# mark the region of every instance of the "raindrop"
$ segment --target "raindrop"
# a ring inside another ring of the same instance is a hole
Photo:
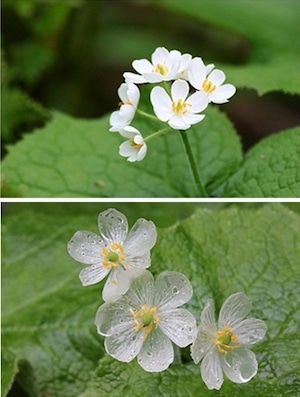
[[[147,351],[147,356],[151,357],[152,355],[153,354],[149,351]]]
[[[175,294],[177,294],[179,291],[177,287],[176,286],[172,288],[172,292]]]

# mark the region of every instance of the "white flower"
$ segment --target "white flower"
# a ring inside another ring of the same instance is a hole
[[[201,376],[208,389],[220,389],[223,382],[223,371],[232,382],[239,383],[244,383],[249,381],[257,372],[257,361],[254,353],[249,350],[249,347],[264,338],[267,328],[265,322],[261,320],[253,318],[244,319],[248,314],[252,307],[250,299],[242,293],[235,293],[226,299],[220,311],[218,322],[215,321],[215,312],[213,300],[209,299],[201,314],[200,324],[197,337],[191,347],[191,354],[193,359],[196,364],[202,360],[201,367]]]
[[[145,157],[147,150],[147,146],[140,132],[135,128],[131,126],[127,126],[120,130],[120,134],[125,137],[129,139],[121,144],[119,148],[119,153],[121,156],[128,157],[127,160],[131,162],[140,161]]]
[[[196,89],[204,92],[207,94],[209,101],[218,104],[226,103],[235,93],[237,89],[231,84],[223,84],[226,77],[224,72],[220,70],[216,69],[212,70],[215,66],[212,64],[205,66],[201,58],[194,58],[191,63],[188,73],[188,80],[192,86]]]
[[[100,236],[88,231],[77,231],[68,244],[68,252],[74,259],[82,263],[89,265],[80,272],[79,278],[84,286],[94,284],[100,281],[108,275],[109,275],[103,290],[102,295],[105,301],[119,296],[126,291],[129,285],[129,274],[128,270],[144,269],[150,266],[150,252],[156,241],[156,229],[153,222],[142,219],[138,219],[128,234],[128,223],[126,217],[120,212],[114,209],[109,209],[99,214],[98,219],[98,224]]]
[[[145,270],[132,280],[130,287],[124,295],[114,302],[102,304],[97,312],[95,322],[98,333],[105,336],[105,348],[108,354],[120,361],[130,362],[137,356],[138,363],[145,370],[149,372],[159,372],[165,370],[174,360],[173,342],[180,347],[184,347],[192,343],[197,333],[196,322],[192,314],[187,310],[179,307],[190,299],[193,293],[191,283],[183,274],[176,272],[164,271],[154,280],[152,274]]]
[[[171,98],[162,87],[154,87],[151,92],[150,97],[151,102],[154,108],[154,112],[159,119],[165,122],[167,121],[170,126],[175,129],[186,130],[192,125],[201,121],[205,116],[198,113],[204,110],[208,104],[207,96],[202,92],[198,91],[187,98],[189,91],[189,84],[184,80],[175,80],[171,87]]]
[[[110,117],[110,122],[111,128],[108,130],[112,132],[118,131],[124,127],[129,125],[134,117],[139,101],[140,97],[140,93],[138,87],[131,83],[122,83],[118,90],[118,94],[121,100],[120,106],[119,110],[112,113]]]
[[[142,59],[133,61],[132,66],[139,74],[129,72],[125,72],[123,75],[126,82],[139,84],[142,83],[155,83],[163,81],[169,81],[175,78],[180,64],[181,54],[178,50],[172,50],[169,52],[166,48],[162,47],[158,47],[154,52],[151,57],[152,64],[148,59]]]

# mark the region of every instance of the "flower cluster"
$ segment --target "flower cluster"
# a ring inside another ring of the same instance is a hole
[[[227,298],[221,309],[217,323],[214,318],[214,300],[208,300],[201,314],[199,327],[197,328],[195,317],[188,309],[180,307],[189,301],[193,294],[192,284],[183,273],[165,270],[155,278],[147,268],[151,266],[150,253],[156,242],[156,229],[153,222],[139,218],[128,233],[128,223],[126,217],[116,209],[109,209],[99,214],[98,221],[100,236],[88,231],[77,231],[68,243],[68,252],[74,259],[87,265],[78,275],[84,286],[97,283],[108,276],[102,295],[104,302],[97,310],[95,322],[98,333],[105,337],[104,344],[107,354],[122,362],[131,362],[136,356],[138,364],[147,372],[158,372],[166,370],[174,360],[174,344],[181,348],[191,345],[191,356],[196,364],[201,361],[201,375],[208,389],[220,389],[223,382],[223,372],[234,383],[247,383],[257,372],[258,367],[255,355],[249,348],[264,337],[267,328],[263,320],[251,318],[245,319],[251,309],[251,301],[242,293],[236,293]]]
[[[129,140],[120,146],[119,153],[130,161],[140,161],[145,157],[147,150],[147,140],[173,129],[178,130],[185,130],[202,121],[205,116],[202,112],[206,109],[209,103],[221,104],[226,102],[235,94],[236,88],[231,84],[223,84],[225,80],[224,72],[216,68],[213,64],[205,65],[200,57],[193,57],[189,54],[182,54],[177,50],[168,51],[165,47],[158,47],[151,56],[151,61],[143,59],[133,61],[132,66],[137,73],[127,72],[123,74],[125,81],[118,89],[118,94],[121,100],[119,110],[112,113],[110,119],[110,132],[118,132]],[[168,124],[168,129],[163,129],[153,133],[144,138],[139,130],[130,125],[135,116],[136,112]],[[146,83],[155,84],[150,93],[150,100],[153,107],[154,115],[148,114],[138,108],[140,97],[138,85]]]

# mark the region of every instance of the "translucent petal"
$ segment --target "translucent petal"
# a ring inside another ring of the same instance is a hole
[[[72,258],[82,263],[89,264],[101,264],[101,255],[100,257],[101,249],[106,245],[103,239],[94,233],[87,231],[77,231],[73,236],[69,242],[67,246],[68,252]]]
[[[197,91],[188,98],[187,102],[191,105],[189,108],[189,112],[193,113],[197,113],[203,111],[208,105],[208,99],[206,94],[205,93],[201,91]]]
[[[172,109],[172,103],[170,98],[166,92],[162,87],[154,87],[151,92],[150,95],[150,99],[152,104],[154,108],[154,111],[156,115],[160,120],[165,121],[169,120],[173,113],[171,109]]]
[[[223,376],[220,362],[218,354],[215,348],[213,346],[206,355],[201,363],[200,370],[201,368],[201,375],[203,380],[208,388],[209,389],[215,389],[219,390],[221,388],[223,381]]]
[[[125,328],[121,332],[117,332],[112,335],[105,338],[104,346],[108,354],[120,361],[126,362],[130,362],[133,358],[137,356],[143,344],[143,333],[134,331],[132,326],[129,328]]]
[[[188,83],[184,80],[177,80],[172,84],[171,89],[171,94],[173,101],[177,102],[180,98],[183,102],[187,98],[189,91],[189,87]]]
[[[112,270],[109,275],[104,287],[102,291],[102,296],[105,301],[110,301],[114,300],[118,298],[127,291],[130,285],[131,280],[127,271],[123,270],[121,266],[118,267]]]
[[[212,102],[219,104],[228,102],[228,99],[232,97],[235,93],[236,92],[236,88],[233,85],[229,84],[224,84],[216,89],[209,97]]]
[[[158,328],[150,333],[143,345],[138,355],[138,362],[141,367],[146,371],[151,372],[160,372],[168,368],[169,365],[173,362],[174,358],[174,353],[172,343]]]
[[[125,328],[130,328],[132,329],[135,325],[132,314],[130,312],[130,307],[126,301],[122,297],[116,302],[107,302],[103,304],[98,308],[95,319],[95,324],[97,328],[97,332],[101,335],[107,336],[122,332]]]
[[[114,242],[119,243],[123,243],[127,235],[128,229],[128,225],[126,217],[120,212],[114,209],[109,209],[99,214],[98,219],[98,225],[101,235],[106,241],[108,243],[112,243]]]
[[[209,80],[213,82],[217,87],[221,85],[225,80],[226,77],[224,72],[220,70],[216,69],[209,74],[208,79]]]
[[[214,302],[212,299],[208,299],[207,303],[202,311],[200,321],[202,329],[209,334],[213,336],[217,330],[217,326],[215,318],[215,309]]]
[[[157,314],[160,318],[159,327],[172,341],[173,342],[180,347],[185,347],[193,342],[197,334],[196,321],[194,317],[188,310],[184,309],[173,309],[166,311],[162,312],[160,317],[160,312]]]
[[[233,327],[246,317],[252,308],[251,300],[243,293],[239,292],[234,294],[233,294],[226,299],[221,308],[219,316],[218,327],[221,328],[228,326]]]
[[[196,364],[200,362],[206,354],[211,347],[213,346],[212,339],[212,335],[208,333],[203,328],[201,324],[199,325],[197,336],[191,347],[191,356],[193,360]]]
[[[152,249],[156,242],[157,236],[155,224],[151,221],[146,220],[141,218],[142,219],[138,219],[130,231],[125,241],[124,246],[127,255],[134,256],[141,256],[143,255]]]
[[[147,73],[151,73],[153,69],[153,66],[149,60],[145,59],[139,59],[141,60],[137,60],[133,61],[132,65],[135,70],[139,73],[142,74]]]
[[[150,252],[146,252],[145,254],[140,256],[132,254],[133,255],[126,255],[126,259],[125,266],[129,268],[135,268],[144,269],[148,268],[151,264],[151,261]]]
[[[253,318],[249,318],[240,322],[240,323],[233,328],[233,332],[238,338],[239,343],[247,345],[252,345],[263,339],[267,330],[267,324],[262,320]]]
[[[92,265],[85,268],[80,272],[79,277],[83,286],[91,285],[97,283],[103,279],[108,274],[110,270],[105,268],[101,265]]]
[[[192,286],[190,282],[184,274],[178,272],[170,271],[164,271],[157,276],[155,283],[155,305],[162,311],[170,309],[174,309],[190,300],[192,296],[193,292]]]
[[[144,305],[153,306],[154,286],[154,282],[152,274],[146,270],[136,270],[137,276],[132,279],[130,286],[130,288],[125,295],[127,302],[133,307],[131,308],[139,310]]]
[[[232,381],[236,383],[244,383],[249,381],[252,377],[256,375],[257,371],[257,361],[254,353],[246,348],[242,347],[234,350],[226,354],[220,354],[220,360],[222,368],[227,377]]]

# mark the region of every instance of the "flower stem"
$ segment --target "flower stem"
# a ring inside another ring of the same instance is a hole
[[[161,121],[155,116],[150,114],[139,109],[136,109],[136,113],[137,113],[143,116],[151,119],[157,121]]]
[[[190,166],[193,178],[199,197],[208,197],[208,195],[204,186],[201,181],[201,179],[198,170],[196,161],[193,154],[187,134],[185,130],[181,130],[180,132],[188,159]]]
[[[166,127],[164,128],[159,130],[151,134],[145,138],[144,139],[145,142],[148,141],[153,138],[157,136],[161,135],[167,132],[172,129],[170,127]]]

